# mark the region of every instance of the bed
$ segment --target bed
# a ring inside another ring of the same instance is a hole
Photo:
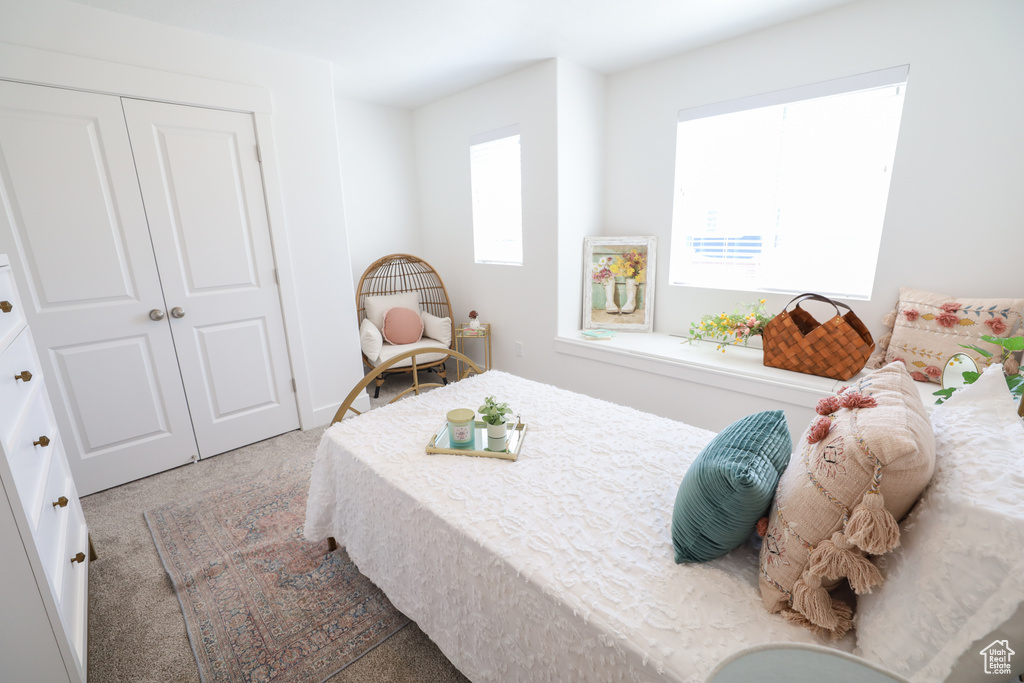
[[[396,607],[412,618],[471,681],[704,681],[718,663],[742,649],[774,643],[807,643],[851,653],[855,646],[853,633],[831,643],[766,611],[758,592],[758,550],[749,542],[718,559],[698,564],[674,564],[671,534],[672,506],[682,477],[713,433],[687,425],[494,370],[421,396],[412,397],[333,426],[323,436],[311,478],[305,533],[308,540],[335,537],[363,573],[383,589]],[[520,411],[529,428],[518,461],[425,453],[425,446],[451,409],[477,406],[491,394]],[[1010,505],[1008,529],[1024,538],[1024,511]],[[984,635],[1010,617],[1004,610],[974,625]],[[911,679],[923,665],[901,673]]]

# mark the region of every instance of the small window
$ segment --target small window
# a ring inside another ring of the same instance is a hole
[[[470,158],[474,253],[475,263],[523,265],[520,136],[518,126],[511,126],[475,136],[470,140]]]
[[[746,291],[817,292],[848,298],[869,299],[872,290],[909,66],[902,67],[681,111],[677,131],[676,168],[669,278],[671,284]]]

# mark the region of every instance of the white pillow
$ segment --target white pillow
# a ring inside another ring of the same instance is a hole
[[[452,322],[450,317],[440,318],[422,310],[420,314],[424,324],[424,336],[440,342],[442,346],[450,348],[452,339]]]
[[[1024,428],[998,365],[990,366],[976,382],[961,389],[931,414],[936,441],[936,471],[930,484],[901,527],[901,545],[885,562],[886,581],[879,589],[858,598],[857,654],[916,681],[946,680],[956,666],[957,675],[949,680],[984,679],[984,658],[980,651],[993,641],[1017,638],[1022,625],[1014,622],[1014,614],[1024,602],[1024,475]],[[1024,641],[1014,639],[1017,651]]]
[[[373,325],[368,318],[365,318],[360,325],[360,341],[362,351],[371,362],[375,361],[379,358],[383,345],[383,336],[379,329]]]
[[[407,308],[420,313],[420,292],[412,291],[389,295],[367,296],[364,301],[364,309],[365,317],[379,330],[383,329],[384,314],[393,307]]]

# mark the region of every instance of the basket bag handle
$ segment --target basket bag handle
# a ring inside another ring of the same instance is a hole
[[[841,302],[835,301],[825,296],[813,293],[803,293],[793,298],[783,309],[788,310],[795,303],[799,308],[799,304],[808,300],[813,300],[831,304],[836,310],[836,315],[840,316],[844,314],[840,313],[839,307],[845,308],[848,312],[853,310],[849,306]]]

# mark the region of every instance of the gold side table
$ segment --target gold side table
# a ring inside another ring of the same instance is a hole
[[[480,323],[479,327],[473,328],[467,323],[460,323],[455,330],[455,350],[467,356],[464,343],[468,339],[484,339],[484,370],[491,370],[491,325],[487,323]],[[456,379],[462,379],[468,376],[473,371],[471,367],[457,358],[456,363]]]

